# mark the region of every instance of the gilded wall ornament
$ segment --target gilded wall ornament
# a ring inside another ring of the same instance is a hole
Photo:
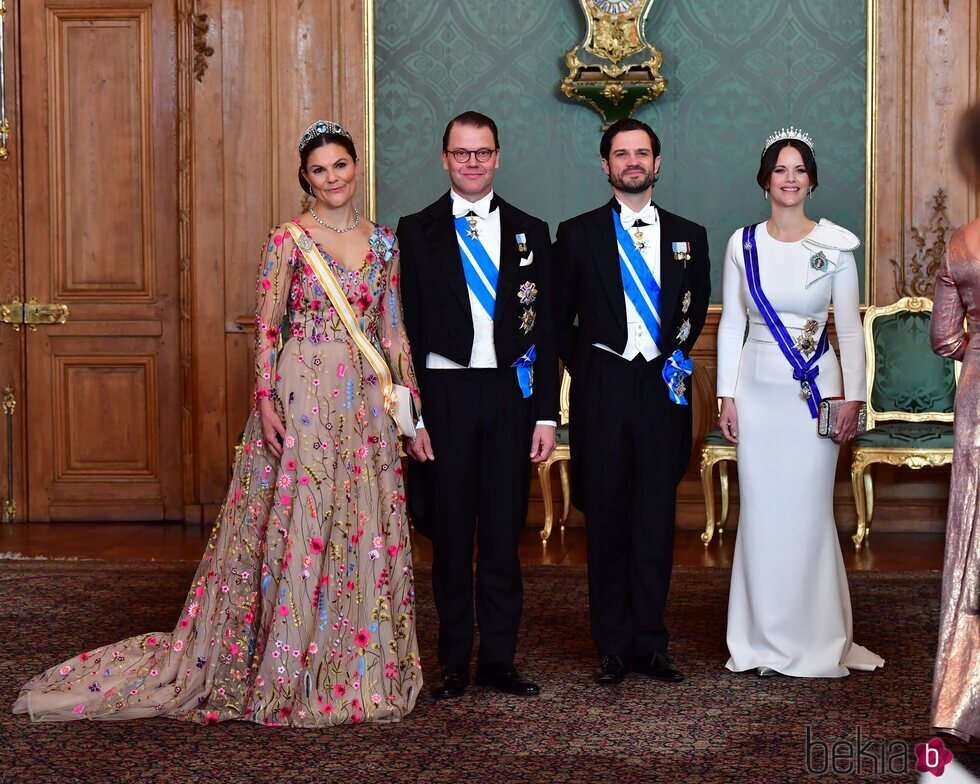
[[[944,189],[940,187],[932,198],[933,213],[928,224],[923,231],[914,225],[911,229],[911,234],[914,250],[910,257],[906,258],[900,263],[894,259],[889,259],[895,268],[896,287],[900,296],[925,297],[932,297],[936,274],[947,252],[947,241],[953,229],[946,205],[947,195]]]
[[[645,25],[654,0],[579,0],[587,25],[585,39],[566,53],[565,61],[569,72],[561,81],[561,90],[567,97],[587,104],[597,111],[607,125],[619,119],[630,117],[639,106],[662,95],[666,88],[666,79],[660,75],[663,54],[645,39]]]

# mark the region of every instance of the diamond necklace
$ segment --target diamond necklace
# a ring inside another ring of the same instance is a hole
[[[310,208],[309,212],[312,218],[319,224],[325,228],[333,231],[337,233],[345,233],[350,231],[357,227],[359,223],[359,212],[355,207],[354,212],[355,215],[353,223],[346,227],[340,228],[326,224],[319,216],[318,217],[312,208]]]

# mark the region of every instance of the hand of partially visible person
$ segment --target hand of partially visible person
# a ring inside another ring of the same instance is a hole
[[[734,444],[738,445],[738,420],[736,406],[732,397],[722,397],[719,419],[719,426],[723,436],[729,441]]]
[[[842,406],[836,422],[836,427],[832,439],[835,443],[842,444],[853,439],[857,434],[857,429],[858,417],[861,405],[860,401],[847,401]]]
[[[556,429],[554,426],[545,424],[537,424],[533,430],[530,456],[532,463],[539,463],[545,460],[551,455],[555,448],[556,444]]]
[[[405,452],[412,458],[417,461],[422,462],[435,459],[434,454],[429,436],[425,428],[416,428],[416,434],[415,438],[407,438],[405,444]]]
[[[263,437],[266,448],[271,455],[278,459],[282,458],[283,444],[285,437],[285,427],[275,408],[273,400],[269,398],[262,398],[259,402],[259,411]]]

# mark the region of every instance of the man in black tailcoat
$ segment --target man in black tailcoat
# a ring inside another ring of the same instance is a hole
[[[671,575],[676,489],[691,456],[691,384],[689,354],[705,322],[710,290],[710,268],[705,228],[654,205],[651,197],[661,162],[659,139],[649,126],[632,118],[615,122],[603,135],[600,145],[601,160],[614,194],[609,203],[560,224],[554,250],[556,338],[559,354],[571,374],[570,440],[573,498],[586,517],[591,632],[601,660],[593,678],[601,685],[619,683],[631,669],[662,681],[679,681],[684,677],[669,657],[664,612]]]
[[[452,189],[427,208],[401,219],[397,231],[400,247],[404,318],[420,387],[422,414],[416,437],[405,447],[412,458],[408,479],[409,509],[415,527],[433,539],[433,592],[439,619],[438,657],[442,673],[432,692],[438,700],[461,696],[467,687],[474,634],[473,538],[478,551],[475,612],[480,634],[476,682],[520,696],[538,695],[539,687],[520,674],[514,663],[523,596],[518,547],[527,509],[531,463],[545,460],[554,449],[558,401],[557,357],[552,336],[550,238],[547,225],[496,197],[491,186],[500,156],[497,127],[488,116],[468,111],[451,120],[444,133],[442,158]]]

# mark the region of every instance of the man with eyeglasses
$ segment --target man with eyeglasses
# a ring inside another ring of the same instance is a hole
[[[476,682],[519,696],[536,696],[540,689],[513,666],[523,598],[518,548],[527,510],[531,462],[542,462],[554,451],[558,403],[557,359],[552,337],[550,237],[547,225],[495,196],[492,185],[500,156],[497,127],[491,118],[476,112],[465,112],[448,123],[443,138],[442,161],[450,181],[450,191],[420,212],[401,218],[397,231],[400,247],[403,312],[420,388],[423,418],[405,449],[412,458],[407,485],[410,515],[417,530],[431,537],[433,545],[432,589],[439,618],[438,656],[442,674],[432,692],[437,700],[460,697],[468,685],[474,634],[473,547],[477,544],[475,615],[480,634]]]

